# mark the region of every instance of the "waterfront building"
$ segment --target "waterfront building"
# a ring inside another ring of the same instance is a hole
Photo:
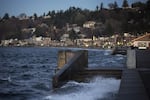
[[[132,40],[133,45],[134,47],[138,47],[140,49],[145,49],[149,48],[150,50],[150,33],[148,33],[144,35],[134,39],[135,40]]]

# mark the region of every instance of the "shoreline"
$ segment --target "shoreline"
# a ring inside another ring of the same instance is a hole
[[[94,47],[83,47],[69,46],[0,46],[0,48],[52,48],[65,49],[79,49],[92,50],[113,50],[113,48],[108,48]]]

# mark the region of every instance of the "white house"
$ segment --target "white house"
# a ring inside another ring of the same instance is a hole
[[[23,20],[28,19],[30,18],[24,13],[23,13],[18,16],[19,20]]]
[[[69,38],[69,34],[63,34],[61,37],[61,41],[67,41]]]
[[[134,47],[138,47],[140,49],[145,49],[150,48],[150,33],[148,33],[144,35],[137,38],[133,40],[132,41]]]
[[[85,28],[94,28],[96,23],[95,21],[88,21],[84,23],[83,26]]]
[[[25,28],[21,30],[22,32],[31,33],[33,34],[36,30],[36,28]]]

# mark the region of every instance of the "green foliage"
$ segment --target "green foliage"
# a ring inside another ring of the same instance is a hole
[[[78,34],[73,30],[72,29],[69,33],[69,37],[71,40],[75,40],[75,39],[79,38]]]
[[[35,15],[33,15],[35,20],[37,20],[37,18],[38,18],[36,13],[33,14]]]
[[[105,31],[105,33],[109,34],[107,35],[111,35],[115,32],[114,31],[110,23],[109,22],[106,26]]]
[[[114,9],[117,9],[118,7],[118,5],[116,1],[114,3]]]
[[[103,8],[103,3],[101,3],[100,6],[100,10],[104,9]]]
[[[122,6],[124,8],[129,7],[128,1],[126,0],[124,0]]]
[[[109,3],[108,5],[110,9],[117,9],[118,7],[118,5],[116,1],[113,3]]]
[[[131,5],[133,9],[134,8],[139,7],[139,8],[144,9],[145,8],[145,4],[141,2],[136,2]]]
[[[34,34],[37,36],[41,36],[45,37],[48,36],[48,31],[49,31],[48,27],[43,26],[45,27],[43,27],[40,26],[36,27],[36,30]]]

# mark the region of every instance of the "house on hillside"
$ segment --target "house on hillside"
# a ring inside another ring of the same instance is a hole
[[[19,15],[18,18],[20,20],[25,20],[30,18],[24,13],[23,13]]]
[[[67,41],[69,38],[69,34],[63,34],[61,37],[61,41]]]
[[[67,31],[69,31],[73,30],[77,33],[80,32],[81,28],[81,27],[76,24],[71,24],[70,26],[67,22],[66,29],[67,27]]]
[[[95,21],[88,21],[84,23],[83,26],[85,28],[94,28],[96,23]]]
[[[36,28],[23,28],[21,31],[25,33],[32,33],[33,34],[36,30]]]
[[[144,35],[137,38],[133,40],[132,41],[134,47],[138,47],[140,49],[148,49],[149,48],[150,50],[150,33],[148,33]]]

